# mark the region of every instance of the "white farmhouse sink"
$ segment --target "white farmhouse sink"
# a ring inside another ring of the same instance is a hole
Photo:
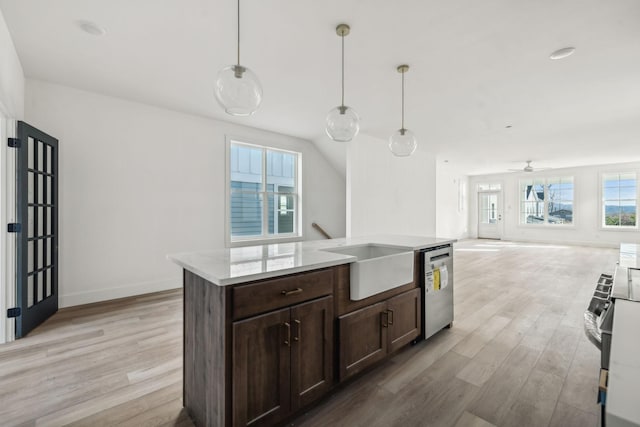
[[[413,281],[414,256],[412,251],[381,245],[367,244],[323,249],[325,251],[358,257],[356,262],[350,264],[350,300],[360,300],[411,282]]]

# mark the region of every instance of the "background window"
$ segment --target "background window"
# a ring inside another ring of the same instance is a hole
[[[548,224],[552,225],[565,224],[573,224],[574,202],[574,182],[573,177],[562,177],[558,178],[538,179],[520,181],[520,224]]]
[[[523,224],[531,224],[544,223],[545,219],[545,213],[544,202],[545,198],[544,191],[544,181],[540,180],[529,180],[521,182],[520,188],[521,214],[521,218],[520,222]]]
[[[547,222],[550,224],[573,224],[573,204],[574,186],[572,177],[556,178],[547,180],[547,191],[548,209]]]
[[[478,189],[478,191],[497,191],[501,190],[501,184],[499,183],[490,183],[492,184],[486,183],[482,183],[477,185]]]
[[[637,178],[636,173],[603,174],[602,185],[602,199],[603,221],[602,225],[605,227],[637,227],[636,213],[637,209]]]
[[[267,174],[266,173],[267,185],[267,195],[269,202],[268,210],[269,214],[269,234],[295,233],[296,199],[297,199],[296,190],[296,154],[278,151],[266,150],[266,154]]]
[[[298,235],[298,202],[299,198],[298,177],[299,153],[287,152],[264,147],[231,142],[229,163],[230,167],[230,226],[231,240],[238,240],[260,238],[268,238]]]

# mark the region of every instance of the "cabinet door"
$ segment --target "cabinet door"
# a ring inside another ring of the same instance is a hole
[[[330,388],[333,382],[333,298],[331,296],[298,305],[291,308],[292,339],[291,356],[291,384],[292,412],[310,403],[325,394]]]
[[[389,348],[389,352],[392,352],[414,340],[421,334],[421,289],[415,289],[387,300],[388,322],[389,326],[388,330]]]
[[[344,379],[358,372],[385,357],[387,353],[387,323],[386,302],[381,302],[339,317],[339,340],[340,350],[339,358],[340,380]]]
[[[233,323],[233,347],[232,360],[233,366],[232,386],[233,427],[272,425],[290,413],[290,309],[287,308]]]

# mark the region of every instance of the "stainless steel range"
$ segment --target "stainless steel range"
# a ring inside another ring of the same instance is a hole
[[[620,259],[613,275],[601,275],[589,305],[584,315],[584,323],[586,335],[601,351],[601,365],[598,398],[602,410],[600,423],[601,427],[640,426],[640,407],[636,396],[640,395],[640,348],[637,331],[640,320],[640,244],[620,244]]]

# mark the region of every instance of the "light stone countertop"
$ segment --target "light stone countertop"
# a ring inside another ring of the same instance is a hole
[[[415,251],[442,244],[453,243],[454,239],[439,238],[419,236],[382,235],[351,238],[345,238],[262,245],[167,255],[167,259],[219,286],[231,285],[350,263],[355,261],[357,257],[323,251],[323,249],[371,244],[375,244]]]
[[[619,263],[621,267],[636,269],[640,269],[640,244],[626,243],[621,243],[620,248]]]

